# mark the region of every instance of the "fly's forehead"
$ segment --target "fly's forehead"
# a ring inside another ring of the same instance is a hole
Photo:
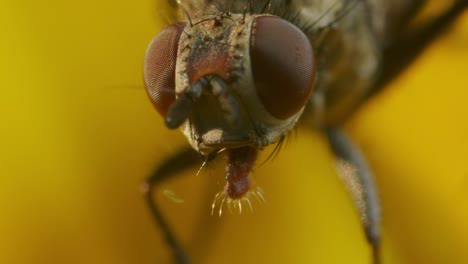
[[[187,25],[184,29],[185,33],[180,36],[176,68],[176,94],[180,94],[192,84],[201,78],[208,76],[217,76],[222,78],[241,106],[240,116],[244,122],[236,128],[227,125],[224,120],[214,117],[212,111],[220,111],[220,109],[198,110],[204,113],[197,116],[196,110],[189,119],[182,124],[181,129],[193,147],[203,152],[200,146],[217,145],[212,148],[249,145],[259,147],[263,147],[276,141],[290,130],[298,120],[303,110],[286,119],[279,119],[271,115],[263,106],[256,91],[252,72],[250,56],[251,37],[255,22],[255,18],[272,15],[260,14],[229,14],[231,15],[201,17],[199,22],[192,26]],[[207,105],[199,104],[198,108],[208,107]]]
[[[217,75],[229,83],[234,82],[235,71],[241,69],[243,63],[244,55],[248,53],[248,49],[250,28],[249,23],[241,23],[235,19],[236,15],[224,18],[222,17],[214,17],[213,15],[200,18],[203,21],[193,26],[187,26],[185,29],[186,34],[182,35],[179,42],[179,51],[176,69],[176,92],[180,93],[190,85],[202,77],[209,75]]]

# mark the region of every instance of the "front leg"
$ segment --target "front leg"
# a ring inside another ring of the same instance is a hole
[[[200,162],[200,155],[191,148],[185,148],[167,159],[160,165],[153,172],[145,181],[144,186],[144,191],[145,199],[153,217],[155,219],[156,223],[163,233],[167,244],[170,249],[174,254],[174,258],[177,264],[186,264],[190,263],[188,256],[186,252],[179,243],[177,239],[172,232],[170,227],[156,204],[153,196],[155,188],[162,181],[171,177],[175,176],[182,171],[195,165]]]
[[[360,215],[361,221],[365,231],[368,242],[372,246],[373,262],[375,264],[380,263],[379,249],[381,232],[380,225],[381,220],[379,199],[371,170],[368,166],[366,160],[359,150],[343,132],[337,128],[332,127],[325,129],[331,148],[336,156],[338,164],[338,173],[350,192]]]

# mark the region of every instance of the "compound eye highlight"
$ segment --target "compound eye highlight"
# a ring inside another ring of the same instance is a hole
[[[144,69],[144,81],[147,92],[157,111],[164,117],[175,99],[175,70],[177,58],[177,54],[180,36],[185,25],[185,23],[176,23],[168,26],[164,29],[152,40],[147,49],[145,58]]]
[[[315,75],[315,62],[312,48],[308,39],[302,31],[294,25],[289,22],[278,17],[270,16],[256,17],[252,26],[250,54],[253,77],[256,87],[257,93],[266,110],[275,117],[281,119],[286,119],[292,116],[303,108],[312,92]]]

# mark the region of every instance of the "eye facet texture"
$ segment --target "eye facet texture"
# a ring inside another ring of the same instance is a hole
[[[278,17],[268,16],[256,17],[252,27],[251,40],[251,48],[250,52],[253,77],[256,85],[257,93],[266,110],[275,117],[281,119],[287,119],[299,111],[304,106],[312,91],[315,75],[315,63],[312,48],[309,41],[303,32],[291,23]]]
[[[164,29],[152,40],[147,49],[144,66],[144,80],[147,92],[157,110],[161,115],[165,116],[169,108],[175,100],[175,72],[179,39],[183,29],[185,27],[185,23],[171,24]]]

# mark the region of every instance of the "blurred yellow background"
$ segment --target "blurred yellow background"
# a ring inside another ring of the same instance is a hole
[[[168,263],[168,255],[159,230],[154,225],[145,207],[139,188],[142,181],[160,161],[186,143],[178,131],[168,131],[146,97],[142,83],[142,64],[147,44],[164,24],[165,12],[151,0],[129,1],[2,1],[0,12],[1,34],[0,161],[0,263],[18,264],[29,263]],[[375,172],[381,195],[384,213],[383,263],[468,263],[468,13],[467,12],[449,32],[431,45],[419,60],[383,92],[367,103],[347,125],[347,129],[366,154]],[[209,215],[212,199],[224,184],[222,164],[216,165],[195,176],[196,168],[164,184],[157,193],[157,198],[186,246],[199,263],[368,263],[369,253],[355,210],[344,188],[335,175],[333,160],[322,134],[299,130],[296,137],[274,160],[256,169],[255,180],[266,192],[266,204],[254,203],[254,213],[225,214],[220,218]],[[163,195],[165,190],[173,192],[183,203],[177,203]]]

